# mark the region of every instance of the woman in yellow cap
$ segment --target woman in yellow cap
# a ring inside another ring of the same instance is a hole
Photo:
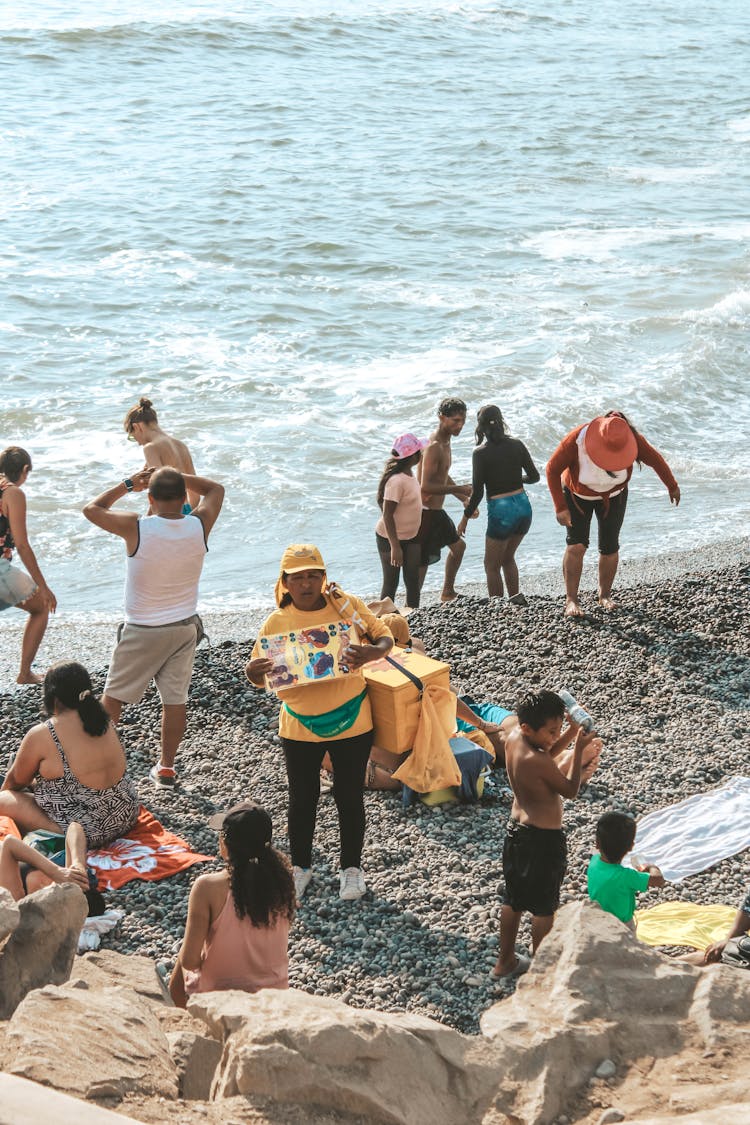
[[[361,666],[382,658],[391,648],[394,640],[387,626],[370,611],[364,602],[327,583],[325,565],[317,546],[289,545],[282,558],[275,594],[278,609],[261,625],[245,674],[253,686],[273,689],[282,701],[279,729],[285,757],[289,791],[288,825],[295,889],[300,900],[312,878],[312,846],[320,788],[320,767],[326,751],[330,755],[334,774],[333,795],[337,806],[341,841],[340,898],[359,899],[366,891],[361,859],[365,828],[363,787],[372,740],[372,716]],[[311,651],[304,671],[287,667],[284,654],[290,644],[295,651]],[[342,639],[340,653],[332,660],[330,639]]]

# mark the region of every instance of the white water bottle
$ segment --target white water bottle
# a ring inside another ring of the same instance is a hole
[[[593,728],[594,724],[592,718],[567,690],[559,690],[557,694],[563,702],[571,720],[583,728],[586,732],[590,732]]]

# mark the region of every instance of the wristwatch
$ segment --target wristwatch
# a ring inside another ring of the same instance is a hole
[[[131,478],[125,478],[122,482],[128,492],[132,492],[134,488],[134,484]]]

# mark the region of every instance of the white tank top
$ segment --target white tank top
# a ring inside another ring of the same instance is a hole
[[[591,491],[599,493],[609,493],[613,496],[618,494],[629,478],[627,470],[616,471],[611,474],[595,464],[587,454],[584,441],[589,426],[584,426],[576,439],[578,448],[578,481]],[[616,493],[611,490],[617,489],[618,484],[621,486]]]
[[[138,520],[139,541],[135,552],[127,558],[125,590],[125,621],[133,624],[152,625],[172,624],[196,613],[199,581],[207,548],[202,522],[194,514],[172,519],[152,515]]]

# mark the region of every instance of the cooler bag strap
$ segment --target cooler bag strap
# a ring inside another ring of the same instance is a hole
[[[424,683],[414,674],[405,667],[386,654],[385,660],[397,670],[404,674],[417,688],[419,695],[421,701],[424,689]]]

